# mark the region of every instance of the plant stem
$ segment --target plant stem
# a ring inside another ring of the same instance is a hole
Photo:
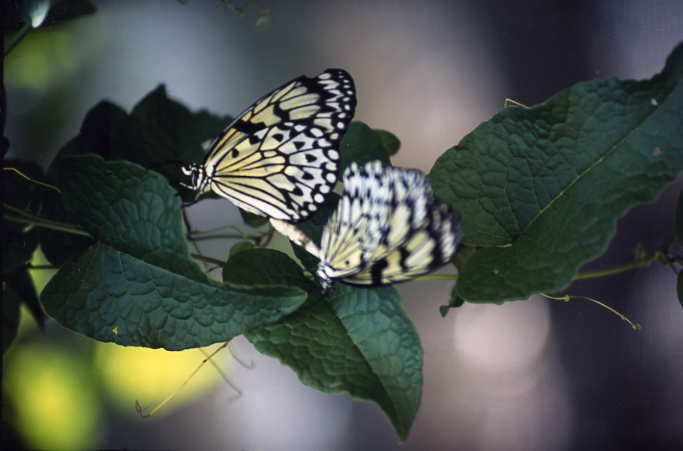
[[[15,38],[8,46],[4,54],[5,58],[19,43],[28,33],[31,29],[31,24],[26,24],[20,29]]]
[[[246,239],[251,237],[244,237],[239,235],[229,234],[214,234],[216,235],[202,236],[198,236],[190,235],[190,239],[194,241],[198,241],[214,239]]]
[[[659,254],[655,252],[655,254],[637,259],[632,262],[612,268],[601,270],[578,273],[574,280],[578,280],[602,277],[618,274],[636,268],[649,266],[654,261],[655,261]]]
[[[229,229],[233,230],[239,233],[242,238],[247,237],[246,233],[239,228],[233,225],[224,225],[226,226],[217,227],[212,229],[201,231],[192,231],[190,234],[192,237],[200,235],[205,235],[213,233],[224,230]]]
[[[457,280],[458,276],[457,274],[448,274],[442,275],[432,274],[428,274],[426,275],[419,276],[414,279],[415,280]]]
[[[35,216],[21,210],[10,205],[3,203],[3,208],[4,208],[22,216],[16,216],[9,214],[4,214],[3,217],[8,220],[14,222],[28,224],[72,234],[84,236],[92,238],[92,235],[75,225],[46,219]]]
[[[213,258],[204,256],[200,254],[196,254],[194,253],[190,256],[198,260],[209,263],[217,265],[222,267],[224,264],[224,262]]]

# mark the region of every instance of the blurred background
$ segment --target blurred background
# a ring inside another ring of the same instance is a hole
[[[245,6],[243,15],[219,0],[171,1],[94,1],[97,13],[61,25],[31,32],[5,60],[10,154],[47,164],[65,142],[76,135],[87,110],[105,98],[127,109],[162,82],[172,97],[193,109],[206,109],[220,115],[237,114],[258,97],[301,73],[313,75],[329,67],[343,67],[354,76],[358,92],[357,119],[395,133],[403,143],[393,165],[430,169],[437,156],[502,108],[505,97],[532,106],[577,81],[606,77],[647,78],[662,69],[666,56],[683,37],[683,2],[675,0],[553,1],[287,1],[233,2],[232,6]],[[441,318],[437,307],[449,301],[450,281],[419,281],[399,285],[406,308],[420,334],[425,355],[423,403],[404,449],[522,450],[623,449],[680,449],[683,442],[683,310],[676,296],[675,277],[670,269],[656,265],[615,276],[573,284],[566,292],[601,299],[643,326],[637,332],[604,309],[586,301],[558,302],[537,298],[501,305],[466,305]],[[18,338],[3,359],[3,418],[10,422],[15,445],[31,449],[127,448],[132,449],[319,450],[373,449],[390,450],[399,446],[390,424],[376,405],[318,392],[301,384],[291,369],[257,353],[243,337],[234,341],[234,354],[252,367],[241,365],[225,350],[214,359],[242,392],[241,396],[209,364],[156,416],[143,420],[135,414],[134,399],[149,408],[174,391],[205,356],[195,349],[176,353],[103,344],[72,334],[50,320],[43,335],[28,314],[24,314]],[[637,242],[651,252],[671,242],[679,181],[666,189],[656,204],[636,207],[622,221],[606,255],[583,269],[610,268],[630,261]],[[190,207],[190,219],[197,230],[242,223],[237,209],[223,200],[209,200]],[[206,255],[223,260],[232,242],[224,241],[202,248]],[[38,287],[45,284],[50,272],[43,270],[33,274]]]

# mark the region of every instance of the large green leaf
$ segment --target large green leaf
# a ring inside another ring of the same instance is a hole
[[[255,249],[241,252],[232,256],[224,268],[224,280],[236,283],[252,283],[260,281],[293,284],[309,291],[311,297],[302,308],[274,324],[251,330],[246,336],[260,352],[275,357],[295,370],[303,383],[325,392],[348,392],[352,397],[375,402],[385,411],[402,440],[406,438],[420,403],[422,384],[422,350],[414,327],[400,305],[398,293],[391,287],[371,289],[351,287],[340,283],[335,286],[329,303],[323,300],[319,288],[304,276],[299,266],[284,254],[273,250]]]
[[[66,233],[60,231],[47,228],[40,228],[39,231],[41,250],[46,258],[54,265],[60,266],[68,260],[75,258],[83,253],[88,247],[94,243],[93,239],[85,236]],[[64,223],[68,223],[71,221],[77,222],[77,218],[70,214],[64,209],[62,193],[51,191],[46,194],[44,211],[42,215],[48,219]]]
[[[60,183],[67,208],[80,218],[82,227],[99,241],[76,261],[66,263],[48,284],[42,294],[42,300],[48,313],[65,326],[96,339],[122,344],[179,350],[227,340],[254,327],[270,323],[293,311],[305,301],[307,295],[299,288],[284,286],[262,286],[221,285],[208,279],[199,266],[191,259],[181,223],[179,198],[160,175],[126,161],[105,161],[99,156],[80,155],[64,158],[59,164]]]
[[[5,285],[6,281],[3,281],[2,292],[2,352],[4,354],[11,344],[16,336],[18,328],[20,316],[19,306],[20,302],[19,298],[13,290]]]
[[[379,129],[372,129],[380,138],[382,144],[384,148],[389,156],[395,155],[399,151],[400,147],[400,141],[397,136],[390,132],[385,130]]]
[[[543,104],[529,109],[512,108],[504,110],[482,125],[439,158],[429,176],[438,197],[454,206],[462,214],[466,245],[481,247],[461,269],[457,289],[458,295],[469,301],[491,302],[525,298],[536,292],[561,290],[570,283],[581,264],[601,255],[615,231],[615,221],[635,204],[653,201],[667,183],[674,179],[683,166],[683,46],[679,46],[670,57],[663,72],[650,80],[640,81],[609,79],[579,83],[561,92]]]
[[[109,160],[126,159],[163,174],[177,188],[184,177],[180,170],[180,164],[202,161],[204,157],[202,145],[217,136],[230,121],[230,117],[220,117],[203,110],[194,113],[180,103],[168,98],[164,85],[160,85],[148,94],[135,106],[130,114],[111,102],[103,101],[94,106],[85,117],[79,133],[60,152],[56,161],[68,155],[95,153]],[[181,193],[186,201],[194,200],[196,194],[190,190],[182,189]],[[51,177],[58,177],[53,166],[50,171]]]
[[[393,149],[390,143],[385,144],[387,138],[382,136],[382,132],[371,129],[364,122],[354,121],[349,126],[341,142],[340,147],[341,160],[340,165],[340,174],[343,174],[345,168],[352,162],[356,162],[360,164],[373,160],[379,160],[386,164],[390,164],[389,155]]]

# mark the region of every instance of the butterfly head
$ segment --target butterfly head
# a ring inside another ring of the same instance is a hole
[[[191,181],[189,184],[181,183],[182,186],[198,191],[199,194],[207,190],[210,177],[208,177],[205,168],[202,164],[195,163],[191,163],[187,165],[182,167],[181,169],[184,175],[191,177]]]

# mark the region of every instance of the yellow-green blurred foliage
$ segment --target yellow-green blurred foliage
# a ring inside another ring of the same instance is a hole
[[[103,41],[102,34],[98,29],[102,24],[96,16],[85,21],[79,20],[70,21],[67,27],[59,25],[31,30],[5,59],[5,83],[7,89],[18,88],[45,93],[49,88],[60,84],[66,79],[76,76],[78,71],[83,68],[90,58],[96,57]],[[87,27],[90,38],[87,42],[74,42],[79,33],[79,27]],[[17,36],[9,36],[4,39],[7,46]]]
[[[13,416],[5,419],[11,422],[30,447],[38,449],[87,449],[97,446],[103,432],[100,427],[100,414],[104,406],[100,388],[105,388],[109,398],[127,414],[135,415],[134,401],[138,400],[145,407],[152,407],[175,391],[206,356],[197,349],[176,352],[136,347],[126,347],[89,340],[48,324],[45,334],[39,333],[29,310],[22,306],[18,334],[13,344],[3,358],[4,398],[10,406],[3,414],[11,412]],[[221,374],[208,362],[157,415],[161,416],[191,402],[221,380]],[[30,273],[39,294],[57,270],[41,269]],[[214,362],[223,368],[230,355],[226,350],[214,357]],[[34,265],[49,264],[38,249],[31,260]],[[204,349],[209,353],[221,344]],[[87,351],[90,346],[94,346],[94,353]],[[53,334],[57,334],[62,338],[55,340]]]
[[[199,365],[205,357],[199,350],[193,349],[182,351],[170,351],[137,347],[125,347],[110,343],[97,343],[94,366],[112,400],[125,411],[135,414],[134,404],[137,399],[144,408],[149,410],[177,389]],[[168,413],[194,399],[205,392],[221,379],[220,373],[208,362],[178,393],[175,397],[160,410],[158,416]],[[229,354],[224,350],[214,357],[214,361],[222,368]],[[208,352],[215,350],[220,343],[204,349]]]
[[[48,450],[85,449],[93,447],[99,437],[98,426],[100,411],[100,405],[90,377],[90,371],[81,359],[58,346],[41,342],[14,346],[6,354],[4,364],[4,383],[5,399],[11,403],[16,416],[14,420],[17,429],[31,447]]]

